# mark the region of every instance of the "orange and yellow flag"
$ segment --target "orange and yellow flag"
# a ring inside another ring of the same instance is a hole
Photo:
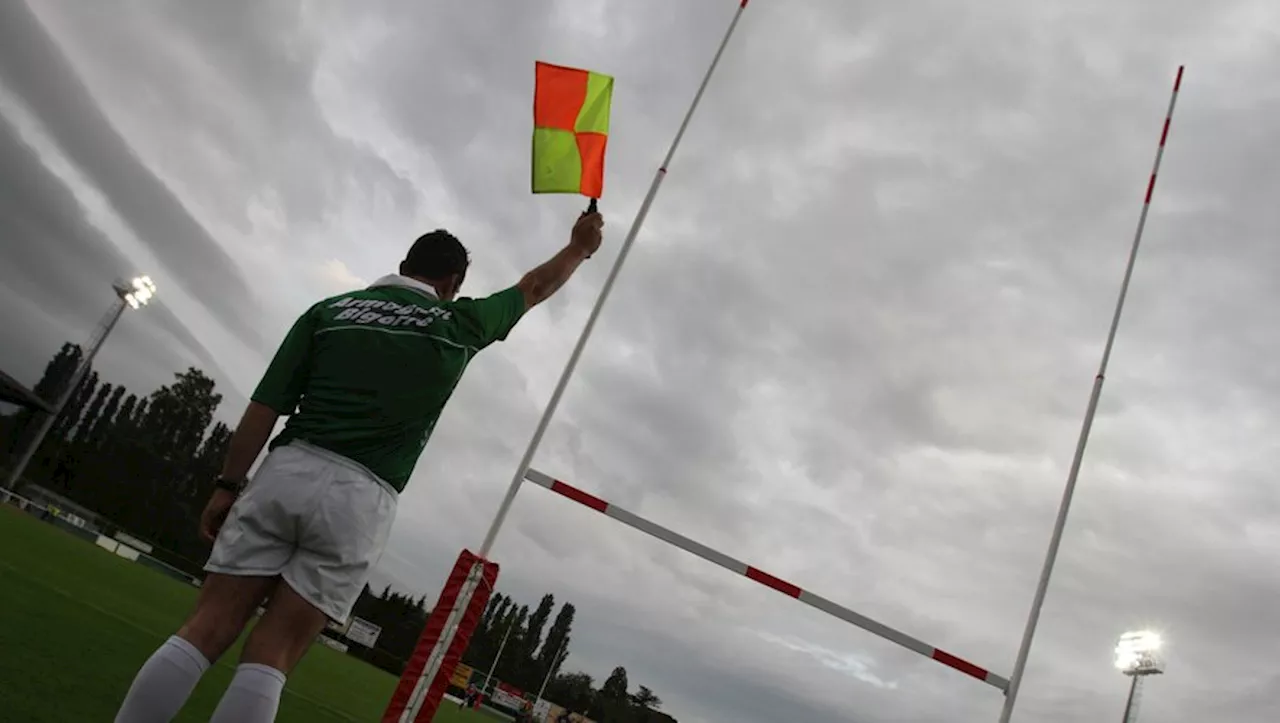
[[[608,137],[613,78],[595,72],[536,62],[532,167],[532,192],[537,193],[580,193],[593,199],[602,196],[605,152]]]

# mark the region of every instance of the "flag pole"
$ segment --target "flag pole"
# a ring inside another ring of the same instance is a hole
[[[1062,538],[1067,518],[1100,396],[1145,226],[1154,189],[1185,67],[1179,66],[1176,76],[1156,154],[1110,327],[1069,471],[1067,481],[1024,633],[1011,676],[999,722],[1010,723],[1032,643]]]
[[[598,297],[529,443],[477,554],[483,560],[487,559],[533,459],[579,360],[596,322],[654,200],[679,145],[702,98],[712,76],[750,0],[739,0],[739,5],[666,154],[636,215]],[[449,618],[434,647],[430,660],[439,662],[454,639],[463,610],[469,605],[480,580],[481,563],[476,563],[455,600]],[[422,705],[423,697],[406,707],[401,719],[402,723],[413,721]],[[596,211],[597,199],[591,199],[587,213]],[[433,666],[424,680],[430,680],[436,670]]]
[[[682,139],[749,0],[740,0],[740,4],[720,44],[667,153],[636,215],[598,297],[523,456],[519,463],[497,512],[478,552],[480,558],[488,557],[548,426],[557,409],[561,399],[623,264],[627,258]]]

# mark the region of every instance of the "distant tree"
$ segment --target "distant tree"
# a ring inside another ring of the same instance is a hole
[[[209,426],[221,399],[208,375],[190,368],[146,399],[128,395],[122,386],[100,382],[98,372],[91,371],[69,396],[28,474],[30,481],[50,485],[132,534],[153,542],[155,557],[198,576],[209,547],[197,535],[195,522],[221,465],[231,434],[226,425]],[[56,394],[57,377],[72,375],[81,355],[77,346],[65,344],[49,363],[41,387]]]
[[[478,668],[487,665],[492,661],[497,649],[499,640],[502,634],[498,629],[505,618],[511,602],[510,598],[500,592],[495,592],[490,598],[472,635],[462,660],[471,666]]]
[[[141,430],[144,421],[147,417],[150,399],[143,398],[139,400],[134,409],[132,418],[127,421],[129,431],[134,434],[138,434]]]
[[[661,707],[662,703],[661,699],[653,693],[651,689],[646,686],[641,685],[636,693],[630,695],[630,702],[633,708],[643,711],[656,711]]]
[[[32,390],[47,402],[54,402],[65,387],[78,367],[83,357],[81,346],[67,342],[60,349],[46,366],[43,376]]]
[[[124,398],[108,432],[108,437],[113,438],[125,430],[132,422],[135,408],[138,403],[138,397],[134,394],[130,394]]]
[[[628,680],[626,671],[624,667],[619,666],[614,669],[601,688],[601,694],[606,697],[615,700],[625,700],[629,697],[627,693],[628,687]]]
[[[55,421],[46,440],[46,444],[52,443],[56,444],[69,440],[71,431],[80,420],[95,392],[99,381],[98,372],[90,371],[82,380],[61,411]]]
[[[537,660],[537,653],[542,641],[543,632],[554,610],[555,602],[554,596],[550,594],[543,594],[538,606],[529,616],[526,628],[526,634],[522,640],[521,656],[528,661],[531,668],[539,672],[539,678],[542,672]]]
[[[225,457],[233,432],[227,425],[218,421],[212,428],[193,458],[194,475],[201,479],[207,478],[211,483],[220,472],[220,468]]]
[[[33,388],[34,393],[46,402],[53,405],[77,368],[82,356],[80,346],[69,343],[65,343],[47,364],[41,378]],[[7,451],[14,454],[23,449],[30,443],[36,427],[45,413],[32,410],[23,410],[16,415],[8,442]]]
[[[549,700],[555,701],[560,705],[574,711],[581,712],[587,711],[594,705],[596,694],[592,677],[585,673],[577,672],[558,675],[549,681],[544,695]]]
[[[487,637],[493,641],[495,645],[502,633],[497,631],[500,629],[505,630],[506,621],[513,603],[510,597],[506,596],[499,596],[502,598],[499,602],[498,606],[490,620],[485,632]]]
[[[191,515],[198,517],[205,502],[212,493],[215,481],[219,475],[230,444],[232,431],[225,423],[217,422],[213,426],[193,457],[185,475],[185,487],[182,491],[181,498],[183,505]]]
[[[491,623],[495,612],[499,603],[503,597],[503,593],[494,593],[488,602],[477,627],[478,630],[487,629]]]
[[[82,430],[81,434],[85,436],[85,443],[95,448],[100,447],[106,440],[115,423],[122,404],[121,400],[126,390],[124,386],[118,385],[113,387],[110,395],[92,427],[86,431]],[[104,389],[113,386],[105,384]]]
[[[493,596],[499,600],[485,625],[476,627],[476,631],[471,634],[471,644],[466,647],[471,655],[463,655],[463,659],[470,660],[474,665],[488,664],[493,661],[494,655],[498,653],[498,644],[507,628],[507,618],[512,606],[511,598],[499,592]]]
[[[222,395],[214,392],[215,382],[198,369],[190,368],[184,372],[175,375],[175,383],[161,387],[151,395],[151,403],[142,430],[152,444],[155,453],[168,460],[186,459],[194,455],[222,399]]]
[[[571,630],[576,610],[573,604],[565,602],[561,607],[555,618],[537,655],[538,668],[542,671],[542,676],[549,670],[558,673],[558,662],[553,658],[560,649],[567,650],[567,639]]]
[[[68,438],[74,437],[79,441],[87,441],[91,430],[98,423],[107,401],[113,390],[113,384],[105,383],[100,385],[85,411],[76,429],[68,429]]]
[[[526,625],[529,613],[528,605],[521,605],[515,612],[508,623],[510,635],[505,628],[501,634],[507,638],[507,644],[499,661],[496,672],[499,678],[522,689],[537,685],[532,679],[534,672],[529,666],[527,657],[524,653],[524,645],[523,641],[527,634]]]
[[[599,693],[595,698],[593,705],[588,711],[588,717],[598,720],[617,721],[629,723],[633,718],[630,702],[627,692],[628,682],[625,668],[620,666],[615,668],[601,687]]]

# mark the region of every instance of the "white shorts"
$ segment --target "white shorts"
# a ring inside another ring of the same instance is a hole
[[[234,503],[217,537],[205,571],[238,576],[279,576],[296,592],[336,622],[345,623],[387,541],[397,507],[397,495],[387,483],[362,466],[346,458],[302,442],[294,442],[271,451],[239,499]]]

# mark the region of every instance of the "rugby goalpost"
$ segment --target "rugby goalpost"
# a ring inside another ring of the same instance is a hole
[[[382,723],[430,723],[496,581],[498,567],[488,557],[518,492],[526,481],[538,485],[677,548],[708,561],[991,686],[1005,694],[999,722],[1010,722],[1062,537],[1138,253],[1184,70],[1179,66],[1115,308],[1086,410],[1039,580],[1011,675],[1007,678],[743,562],[532,468],[532,461],[601,312],[709,82],[749,1],[739,0],[738,7],[639,209],[528,445],[478,552],[462,551],[382,718]]]

